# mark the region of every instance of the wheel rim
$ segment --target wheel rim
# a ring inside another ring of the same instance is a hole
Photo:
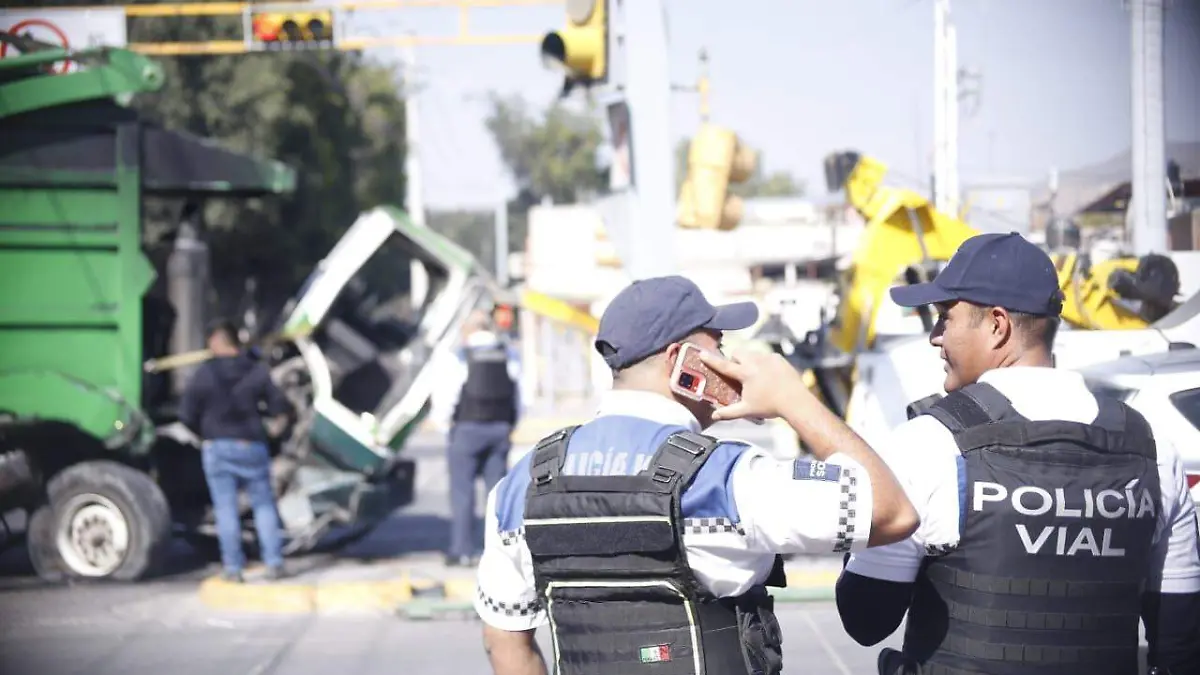
[[[104,577],[115,571],[125,559],[129,542],[129,525],[125,516],[113,501],[101,495],[88,493],[74,496],[62,505],[57,535],[57,548],[66,565],[78,575],[90,577]]]

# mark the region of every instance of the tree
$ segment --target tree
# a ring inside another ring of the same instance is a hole
[[[286,300],[362,210],[384,203],[403,204],[404,115],[397,74],[390,66],[370,62],[360,54],[331,52],[281,52],[214,56],[155,57],[164,67],[166,78],[162,91],[135,98],[133,103],[144,115],[168,127],[207,137],[232,150],[283,161],[298,171],[297,193],[288,198],[247,200],[215,199],[204,205],[214,283],[220,295],[240,295],[247,278],[254,275],[263,294]],[[135,18],[130,20],[129,42],[160,42],[240,39],[240,15],[178,18]],[[179,202],[147,203],[145,237],[153,257],[161,257],[178,218]],[[79,3],[48,0],[45,5],[67,6]],[[237,304],[238,297],[224,297],[221,305]],[[98,4],[120,4],[111,0],[101,0]]]
[[[743,198],[766,197],[803,197],[807,191],[803,181],[797,179],[788,171],[774,171],[769,174],[764,173],[764,153],[760,151],[755,171],[749,179],[742,183],[730,183],[730,193]],[[683,138],[676,144],[676,190],[681,186],[687,171],[687,161],[690,138]]]
[[[461,246],[477,258],[485,268],[490,269],[494,272],[495,248],[496,244],[494,214],[493,212],[455,210],[457,211],[430,211],[427,215],[429,227]]]
[[[556,203],[574,203],[591,199],[605,191],[608,181],[608,168],[600,165],[598,152],[605,141],[601,123],[590,114],[573,112],[558,102],[552,104],[541,119],[535,117],[524,100],[518,96],[501,96],[493,93],[490,98],[491,110],[485,123],[518,189],[518,196],[509,203],[510,250],[519,250],[523,247],[527,228],[528,209],[548,197]]]

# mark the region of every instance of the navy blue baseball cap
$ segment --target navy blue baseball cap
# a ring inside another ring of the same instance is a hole
[[[965,240],[933,282],[894,287],[889,291],[893,301],[902,306],[911,307],[956,301],[964,301],[983,306],[1002,307],[1008,310],[1041,316],[1059,316],[1062,309],[1063,296],[1059,286],[1057,271],[1049,255],[1015,232],[1007,234],[992,233],[978,235]]]
[[[612,369],[624,368],[660,351],[698,330],[732,331],[748,328],[758,320],[758,307],[753,301],[717,306],[712,305],[693,281],[681,276],[666,276],[635,281],[615,296],[602,315],[594,346]]]

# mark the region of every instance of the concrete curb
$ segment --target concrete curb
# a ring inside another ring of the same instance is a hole
[[[406,575],[397,579],[306,584],[294,583],[261,584],[255,583],[235,584],[213,576],[201,583],[198,593],[200,601],[208,608],[222,611],[267,614],[302,614],[336,612],[391,613],[406,619],[427,619],[442,615],[474,614],[475,582],[473,578],[460,578],[441,581],[413,578]],[[794,571],[788,573],[788,588],[770,590],[778,603],[828,601],[834,598],[833,587],[838,575],[836,571]]]

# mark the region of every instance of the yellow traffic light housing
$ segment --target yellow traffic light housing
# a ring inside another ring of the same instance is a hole
[[[252,28],[255,41],[266,44],[293,43],[325,43],[333,40],[333,19],[331,10],[314,10],[290,12],[270,12],[254,13],[252,20]]]
[[[576,85],[589,85],[606,81],[608,73],[608,23],[607,0],[566,0],[568,24],[560,31],[547,33],[542,40],[540,50],[544,63],[548,66],[565,71],[564,96]]]
[[[682,228],[732,230],[740,224],[744,210],[742,199],[729,193],[729,183],[741,183],[749,179],[757,168],[757,153],[742,143],[731,130],[705,123],[692,140],[689,148],[687,174],[682,184],[677,207],[677,222]]]

